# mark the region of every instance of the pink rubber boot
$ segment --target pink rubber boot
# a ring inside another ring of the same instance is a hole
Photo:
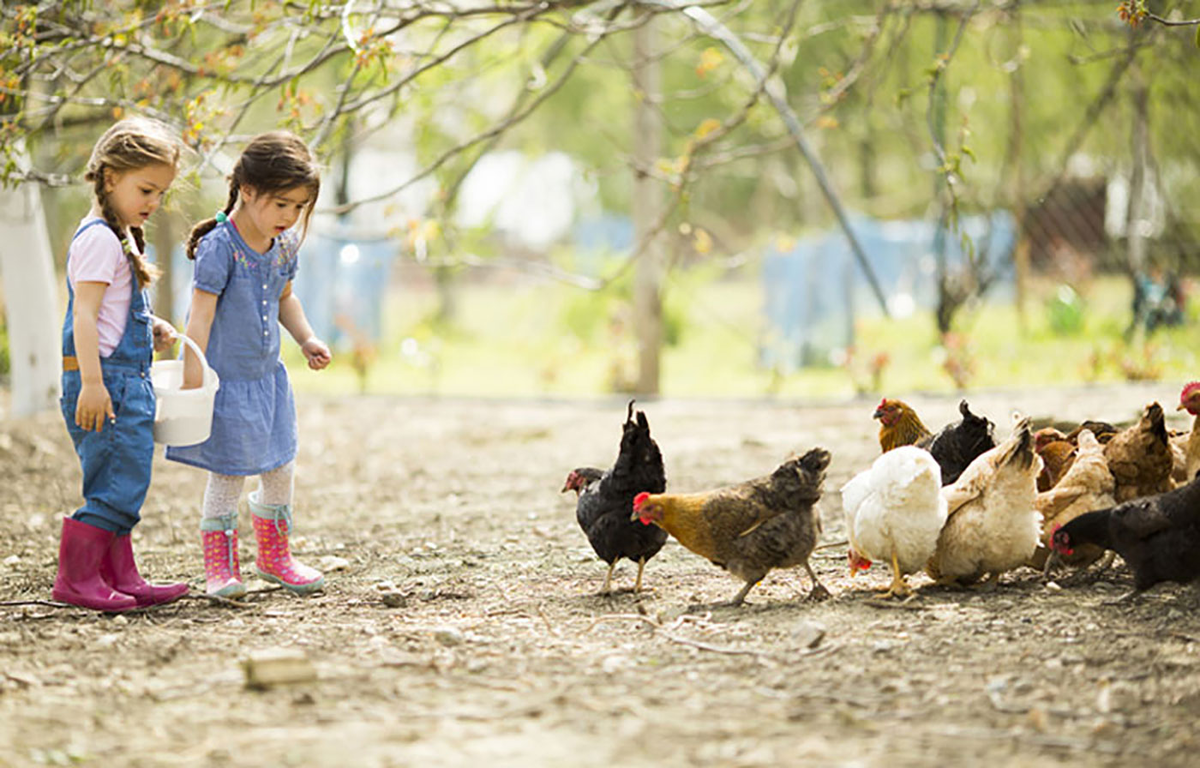
[[[253,491],[248,498],[258,545],[256,568],[259,575],[265,580],[279,584],[298,594],[308,594],[323,589],[324,581],[322,573],[295,560],[290,553],[289,536],[292,525],[290,505],[266,505],[258,502],[259,491]]]
[[[137,607],[137,600],[132,596],[116,591],[100,574],[100,564],[114,539],[115,533],[69,518],[64,518],[60,546],[58,570],[52,592],[53,598],[58,601],[99,611],[112,612],[124,611]]]
[[[201,531],[204,556],[207,594],[233,599],[246,595],[246,589],[241,580],[238,547],[237,512],[228,515],[201,519]]]
[[[132,596],[136,599],[138,606],[143,607],[171,602],[188,593],[188,585],[184,583],[175,583],[157,586],[148,583],[140,574],[136,565],[131,543],[131,534],[115,535],[100,565],[100,575],[119,592]]]

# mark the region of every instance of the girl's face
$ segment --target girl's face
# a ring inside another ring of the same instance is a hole
[[[276,237],[294,226],[311,202],[312,190],[305,186],[271,192],[260,193],[249,187],[243,186],[240,191],[243,202],[243,207],[255,227],[263,237],[270,239]]]
[[[107,170],[105,176],[105,188],[110,206],[123,226],[142,227],[150,216],[160,205],[163,197],[176,176],[176,170],[172,165],[154,164],[148,166],[122,171]]]

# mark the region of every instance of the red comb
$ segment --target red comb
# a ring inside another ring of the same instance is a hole
[[[637,511],[648,499],[651,493],[645,492],[640,492],[635,497],[633,502],[634,510]]]
[[[1181,402],[1187,400],[1192,394],[1200,389],[1200,381],[1192,381],[1184,386],[1180,396]]]
[[[886,398],[882,398],[878,407],[876,408],[882,408],[886,406],[888,402]]]

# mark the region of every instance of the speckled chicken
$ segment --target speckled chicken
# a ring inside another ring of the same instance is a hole
[[[829,595],[807,562],[822,528],[816,504],[821,495],[824,476],[830,460],[829,451],[815,447],[801,457],[792,457],[778,467],[772,474],[708,492],[685,494],[639,494],[634,501],[632,518],[666,531],[688,549],[744,580],[745,584],[730,603],[740,606],[749,590],[773,569],[804,565],[813,583],[811,598],[820,599]]]
[[[1173,486],[1170,479],[1173,466],[1173,458],[1164,421],[1164,413],[1160,404],[1156,402],[1146,406],[1138,423],[1116,434],[1104,447],[1104,455],[1116,482],[1115,498],[1118,503],[1171,490]]]

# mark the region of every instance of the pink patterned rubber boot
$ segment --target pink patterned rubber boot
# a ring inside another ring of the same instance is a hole
[[[241,580],[238,547],[237,512],[228,515],[202,519],[201,528],[206,580],[206,592],[211,595],[233,599],[246,595],[246,589]]]
[[[143,607],[167,603],[176,600],[188,592],[188,583],[175,583],[164,585],[151,585],[141,576],[136,564],[131,544],[131,534],[115,536],[100,565],[100,575],[118,591],[134,597],[139,607]]]
[[[308,594],[321,590],[324,585],[324,578],[322,573],[295,560],[290,553],[289,536],[292,526],[290,505],[268,505],[258,502],[259,491],[254,491],[248,496],[258,547],[256,570],[263,579],[276,583],[297,594]]]

